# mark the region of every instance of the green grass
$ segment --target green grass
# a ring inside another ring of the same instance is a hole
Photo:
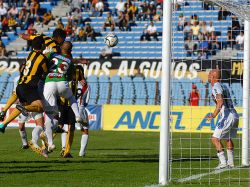
[[[72,151],[74,158],[70,159],[64,159],[59,157],[60,147],[60,139],[58,135],[55,141],[58,149],[49,155],[50,157],[46,159],[29,150],[20,150],[20,140],[18,130],[14,129],[7,129],[6,133],[0,136],[0,153],[1,157],[0,162],[0,186],[38,186],[44,187],[49,186],[92,187],[108,187],[112,186],[117,187],[133,187],[151,185],[158,183],[159,133],[111,132],[107,132],[99,131],[95,132],[91,131],[86,158],[77,158],[80,144],[80,134],[78,130],[74,139]],[[173,146],[172,181],[169,186],[208,186],[209,184],[213,186],[227,186],[230,184],[237,187],[240,179],[241,186],[249,186],[246,178],[249,178],[249,169],[240,169],[221,173],[217,175],[206,176],[198,180],[189,181],[183,184],[177,182],[178,179],[197,174],[209,172],[208,167],[212,168],[216,166],[218,161],[215,158],[215,152],[209,141],[209,135],[201,135],[175,134],[173,137]],[[240,147],[238,140],[235,147]],[[239,159],[236,159],[237,165],[239,164]],[[238,150],[236,150],[236,155],[239,155]],[[28,133],[30,136],[31,132],[29,129]],[[199,160],[200,156],[204,159]],[[192,149],[188,148],[192,145]]]

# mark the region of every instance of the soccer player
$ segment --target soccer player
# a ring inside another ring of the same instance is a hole
[[[32,45],[33,49],[29,54],[26,60],[25,66],[21,73],[19,81],[16,89],[16,93],[19,100],[22,105],[16,105],[16,108],[12,112],[8,118],[0,125],[0,131],[4,133],[5,129],[10,122],[14,119],[21,113],[26,116],[28,115],[28,112],[34,112],[43,113],[43,104],[40,96],[38,92],[38,82],[42,77],[44,73],[47,73],[47,64],[48,62],[46,56],[42,52],[44,49],[44,42],[43,37],[39,36],[32,41]],[[39,152],[44,156],[47,157],[46,153],[42,151],[38,145],[38,140],[42,131],[43,131],[44,123],[43,117],[32,131],[32,138],[30,146],[34,151]]]
[[[61,49],[61,53],[48,53],[48,57],[52,65],[47,76],[46,77],[44,89],[45,107],[45,112],[46,116],[45,121],[46,133],[48,140],[48,144],[52,151],[56,147],[53,143],[53,134],[52,129],[57,127],[57,123],[56,117],[58,114],[58,105],[57,101],[58,97],[62,97],[68,100],[73,111],[75,115],[76,122],[82,123],[82,121],[77,103],[72,91],[69,87],[69,79],[71,79],[72,72],[74,69],[74,65],[71,59],[72,43],[67,41],[62,44]]]
[[[41,113],[37,113],[33,112],[35,113],[29,113],[31,114],[29,116],[25,116],[21,114],[17,118],[19,126],[19,132],[22,142],[22,149],[26,149],[30,146],[28,146],[27,135],[25,128],[25,122],[28,121],[29,117],[30,116],[32,116],[34,120],[38,123],[40,123],[39,122],[43,116],[43,114]],[[12,94],[8,100],[6,104],[3,108],[2,112],[0,114],[0,121],[3,121],[5,117],[7,111],[18,99],[15,91],[17,86],[18,81],[20,77],[21,76],[19,76],[15,78],[14,82],[14,86]],[[21,63],[19,70],[20,72],[20,74],[25,66],[24,62],[22,65]]]
[[[66,38],[66,34],[65,30],[58,28],[56,28],[53,32],[52,37],[47,36],[42,34],[38,34],[32,35],[21,33],[23,34],[19,34],[19,37],[25,40],[32,40],[36,37],[38,36],[42,36],[45,42],[45,47],[46,47],[43,52],[44,54],[51,53],[60,53],[61,51],[61,46],[65,40]],[[78,63],[82,64],[86,64],[89,62],[85,59],[71,59],[73,63],[77,64]]]
[[[66,36],[66,32],[63,30],[58,28],[53,31],[52,37],[47,36],[45,35],[37,34],[33,35],[25,34],[24,33],[19,35],[20,37],[21,38],[25,40],[32,40],[36,37],[38,36],[42,36],[45,42],[46,50],[45,48],[44,53],[53,52],[60,52],[60,46],[65,40]]]
[[[81,137],[81,145],[80,149],[79,154],[80,157],[84,157],[86,153],[86,150],[88,142],[89,134],[88,129],[89,125],[88,114],[85,108],[88,104],[89,99],[90,95],[90,88],[86,81],[86,79],[83,83],[82,81],[82,95],[80,99],[80,112],[83,116],[83,118],[86,122],[86,125],[82,126],[81,127],[82,136]]]
[[[214,111],[211,115],[207,117],[208,121],[214,118],[219,114],[220,118],[217,124],[211,139],[217,151],[217,155],[219,159],[219,165],[215,169],[220,169],[228,167],[230,168],[234,167],[234,145],[232,139],[236,137],[237,133],[238,126],[239,120],[239,116],[234,108],[230,95],[228,88],[220,83],[220,71],[217,69],[215,69],[210,71],[208,76],[208,80],[212,87],[212,95],[216,104],[216,107]],[[227,149],[227,161],[225,156],[223,144],[222,144],[221,140],[225,140]]]
[[[89,96],[89,88],[87,83],[84,77],[84,71],[82,67],[83,66],[78,65],[75,69],[73,78],[71,82],[70,81],[70,86],[74,95],[78,100],[80,110],[80,114],[84,122],[84,126],[80,124],[82,133],[81,148],[79,155],[84,157],[88,140],[88,115],[85,109],[87,105],[88,100]],[[75,118],[72,110],[67,104],[65,101],[63,106],[62,104],[60,108],[60,113],[59,124],[64,127],[65,132],[61,134],[62,142],[62,148],[61,155],[65,158],[71,158],[72,156],[70,153],[72,142],[73,144],[73,139],[75,127],[75,121],[71,120]]]

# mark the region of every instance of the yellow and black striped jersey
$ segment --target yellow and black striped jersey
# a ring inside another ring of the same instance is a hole
[[[55,40],[51,37],[44,35],[42,35],[44,40],[45,44],[46,49],[47,48],[51,48],[53,50],[50,52],[59,53],[60,51],[60,47]],[[32,40],[36,37],[41,35],[42,34],[36,34],[34,35],[30,35],[30,40]]]
[[[26,60],[25,66],[21,72],[19,82],[18,84],[24,84],[28,85],[32,87],[37,87],[37,85],[43,74],[48,72],[47,64],[48,62],[47,58],[43,53],[39,51],[34,50],[30,52]]]

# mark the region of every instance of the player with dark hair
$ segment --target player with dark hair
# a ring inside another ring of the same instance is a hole
[[[45,47],[44,53],[53,52],[60,52],[60,46],[65,40],[66,36],[66,32],[63,30],[58,28],[53,31],[52,37],[47,36],[42,34],[37,34],[33,35],[25,34],[24,33],[19,35],[22,39],[28,40],[32,40],[36,37],[38,36],[42,36],[45,42],[46,49]]]
[[[61,156],[65,158],[70,158],[73,156],[70,154],[71,146],[73,142],[73,141],[75,126],[76,121],[73,119],[75,119],[75,115],[70,106],[68,101],[62,98],[61,97],[60,115],[59,122],[60,126],[66,131],[62,134],[62,147]],[[75,97],[78,101],[80,112],[81,117],[83,120],[83,124],[80,124],[81,128],[81,130],[84,134],[88,135],[88,115],[84,107],[85,101],[83,104],[83,97],[86,96],[86,89],[84,90],[85,86],[87,85],[86,81],[84,77],[84,71],[81,65],[77,65],[74,70],[73,77],[72,75],[72,80],[70,83],[70,87]],[[84,146],[84,150],[86,150],[87,140],[88,142],[88,137],[84,136],[84,143],[80,143],[85,145]]]
[[[41,113],[31,112],[29,116],[25,116],[22,114],[19,115],[17,119],[19,127],[19,132],[22,142],[22,149],[26,149],[30,146],[28,146],[27,134],[25,128],[25,122],[31,117],[35,120],[36,124],[41,122],[39,121],[42,120],[43,116],[43,114]],[[1,113],[0,114],[0,121],[3,121],[5,117],[6,113],[13,104],[18,101],[18,98],[16,93],[16,89],[20,76],[19,76],[15,78],[13,91],[6,104],[3,108]],[[19,68],[19,69],[20,74],[23,70],[25,66],[25,63],[22,63]]]
[[[44,40],[42,36],[37,36],[32,42],[32,46],[33,50],[29,54],[26,60],[25,66],[22,71],[20,77],[16,90],[17,97],[22,105],[16,105],[16,108],[12,112],[8,118],[0,125],[0,131],[4,133],[5,129],[9,123],[17,117],[21,113],[26,116],[28,115],[28,112],[36,112],[40,113],[43,112],[43,104],[40,96],[38,92],[38,81],[42,78],[43,74],[47,73],[47,64],[48,62],[46,56],[42,52],[44,49]],[[35,151],[40,153],[44,156],[47,157],[46,153],[42,151],[38,144],[38,140],[43,129],[44,126],[43,117],[34,129],[32,133],[31,148]]]
[[[74,67],[71,56],[72,46],[72,42],[67,41],[62,44],[61,49],[61,53],[48,53],[48,57],[52,65],[47,76],[45,81],[44,92],[43,91],[45,102],[45,113],[46,117],[45,121],[46,131],[46,135],[48,139],[48,145],[52,150],[56,147],[53,143],[53,135],[52,130],[57,126],[57,122],[56,117],[58,113],[58,106],[57,99],[59,96],[69,100],[70,105],[75,115],[75,120],[80,123],[82,123],[82,121],[77,103],[72,91],[69,87],[69,79],[73,73]]]

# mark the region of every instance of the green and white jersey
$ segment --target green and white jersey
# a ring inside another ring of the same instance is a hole
[[[50,53],[49,56],[50,66],[48,76],[47,74],[45,82],[52,82],[50,81],[56,82],[63,81],[67,81],[67,77],[71,70],[74,66],[73,63],[70,58],[66,57],[66,55],[62,54],[54,53]]]

